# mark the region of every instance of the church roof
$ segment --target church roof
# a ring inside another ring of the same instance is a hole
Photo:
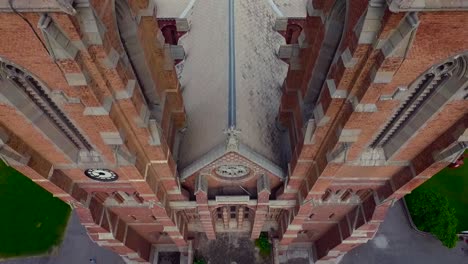
[[[182,18],[187,16],[188,15],[188,11],[192,7],[196,0],[151,0],[156,2],[157,16],[159,18]]]
[[[307,0],[268,0],[269,2],[274,4],[279,10],[283,16],[283,17],[300,18],[305,18],[307,15],[307,10],[306,8],[307,4]]]
[[[190,32],[180,39],[179,44],[183,45],[187,55],[185,60],[178,66],[188,120],[186,130],[182,139],[179,154],[179,166],[182,170],[182,174],[197,164],[201,164],[206,157],[212,155],[223,155],[227,136],[225,132],[232,125],[229,109],[235,109],[234,125],[241,143],[240,151],[249,149],[243,154],[256,153],[251,156],[262,160],[278,169],[281,162],[281,132],[276,128],[275,121],[279,108],[282,84],[287,72],[287,64],[277,58],[276,53],[280,45],[285,43],[284,38],[272,29],[277,16],[267,1],[236,0],[231,2],[218,0],[195,1],[192,14]],[[233,9],[232,27],[229,27],[229,9]],[[235,43],[229,42],[233,38]]]

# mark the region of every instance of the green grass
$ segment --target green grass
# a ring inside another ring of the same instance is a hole
[[[468,158],[464,158],[464,164],[460,167],[455,169],[445,168],[423,184],[419,188],[431,190],[439,193],[447,198],[451,207],[455,209],[455,215],[458,220],[457,232],[468,230]],[[468,154],[467,150],[464,154]]]
[[[0,208],[1,212],[0,223],[0,258],[7,258],[34,255],[45,253],[54,246],[60,244],[70,215],[71,210],[68,205],[48,192],[14,169],[5,165],[0,159]]]

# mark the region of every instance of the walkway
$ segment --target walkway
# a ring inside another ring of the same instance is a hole
[[[227,233],[225,234],[218,234],[216,240],[207,240],[206,237],[200,236],[196,239],[195,252],[196,256],[202,256],[205,261],[210,264],[268,264],[272,263],[270,258],[261,258],[252,240],[247,237],[243,237],[238,234],[232,233]]]
[[[396,263],[401,264],[457,264],[468,263],[468,245],[461,241],[456,248],[450,249],[443,247],[439,241],[433,237],[420,234],[411,229],[403,208],[402,202],[398,201],[390,210],[384,222],[374,238],[366,244],[352,250],[344,256],[340,264],[372,264],[376,263],[383,264],[392,264]]]
[[[88,264],[90,258],[96,258],[96,264],[123,264],[124,262],[120,256],[107,249],[103,248],[92,242],[86,233],[85,228],[80,223],[76,213],[72,211],[72,213],[69,225],[66,230],[65,239],[56,256],[46,257],[36,257],[19,259],[0,262],[2,264],[82,264]]]

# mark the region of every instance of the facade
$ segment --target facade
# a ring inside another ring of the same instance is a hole
[[[458,158],[468,146],[468,7],[466,1],[328,0],[267,0],[263,1],[221,0],[63,0],[27,1],[0,1],[0,153],[3,160],[73,207],[93,241],[121,255],[127,262],[156,263],[168,252],[181,252],[190,263],[197,238],[203,236],[211,240],[224,233],[235,233],[255,239],[263,232],[268,232],[273,242],[276,263],[285,262],[288,249],[299,247],[309,250],[311,259],[317,263],[332,260],[372,238],[392,204]]]

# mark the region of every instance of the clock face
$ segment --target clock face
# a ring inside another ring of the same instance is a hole
[[[242,177],[248,175],[250,171],[246,166],[242,165],[222,165],[216,168],[216,172],[219,176],[227,178],[233,178]]]
[[[114,181],[118,179],[118,175],[114,172],[110,170],[106,169],[88,169],[85,171],[85,175],[94,180],[106,182]]]

